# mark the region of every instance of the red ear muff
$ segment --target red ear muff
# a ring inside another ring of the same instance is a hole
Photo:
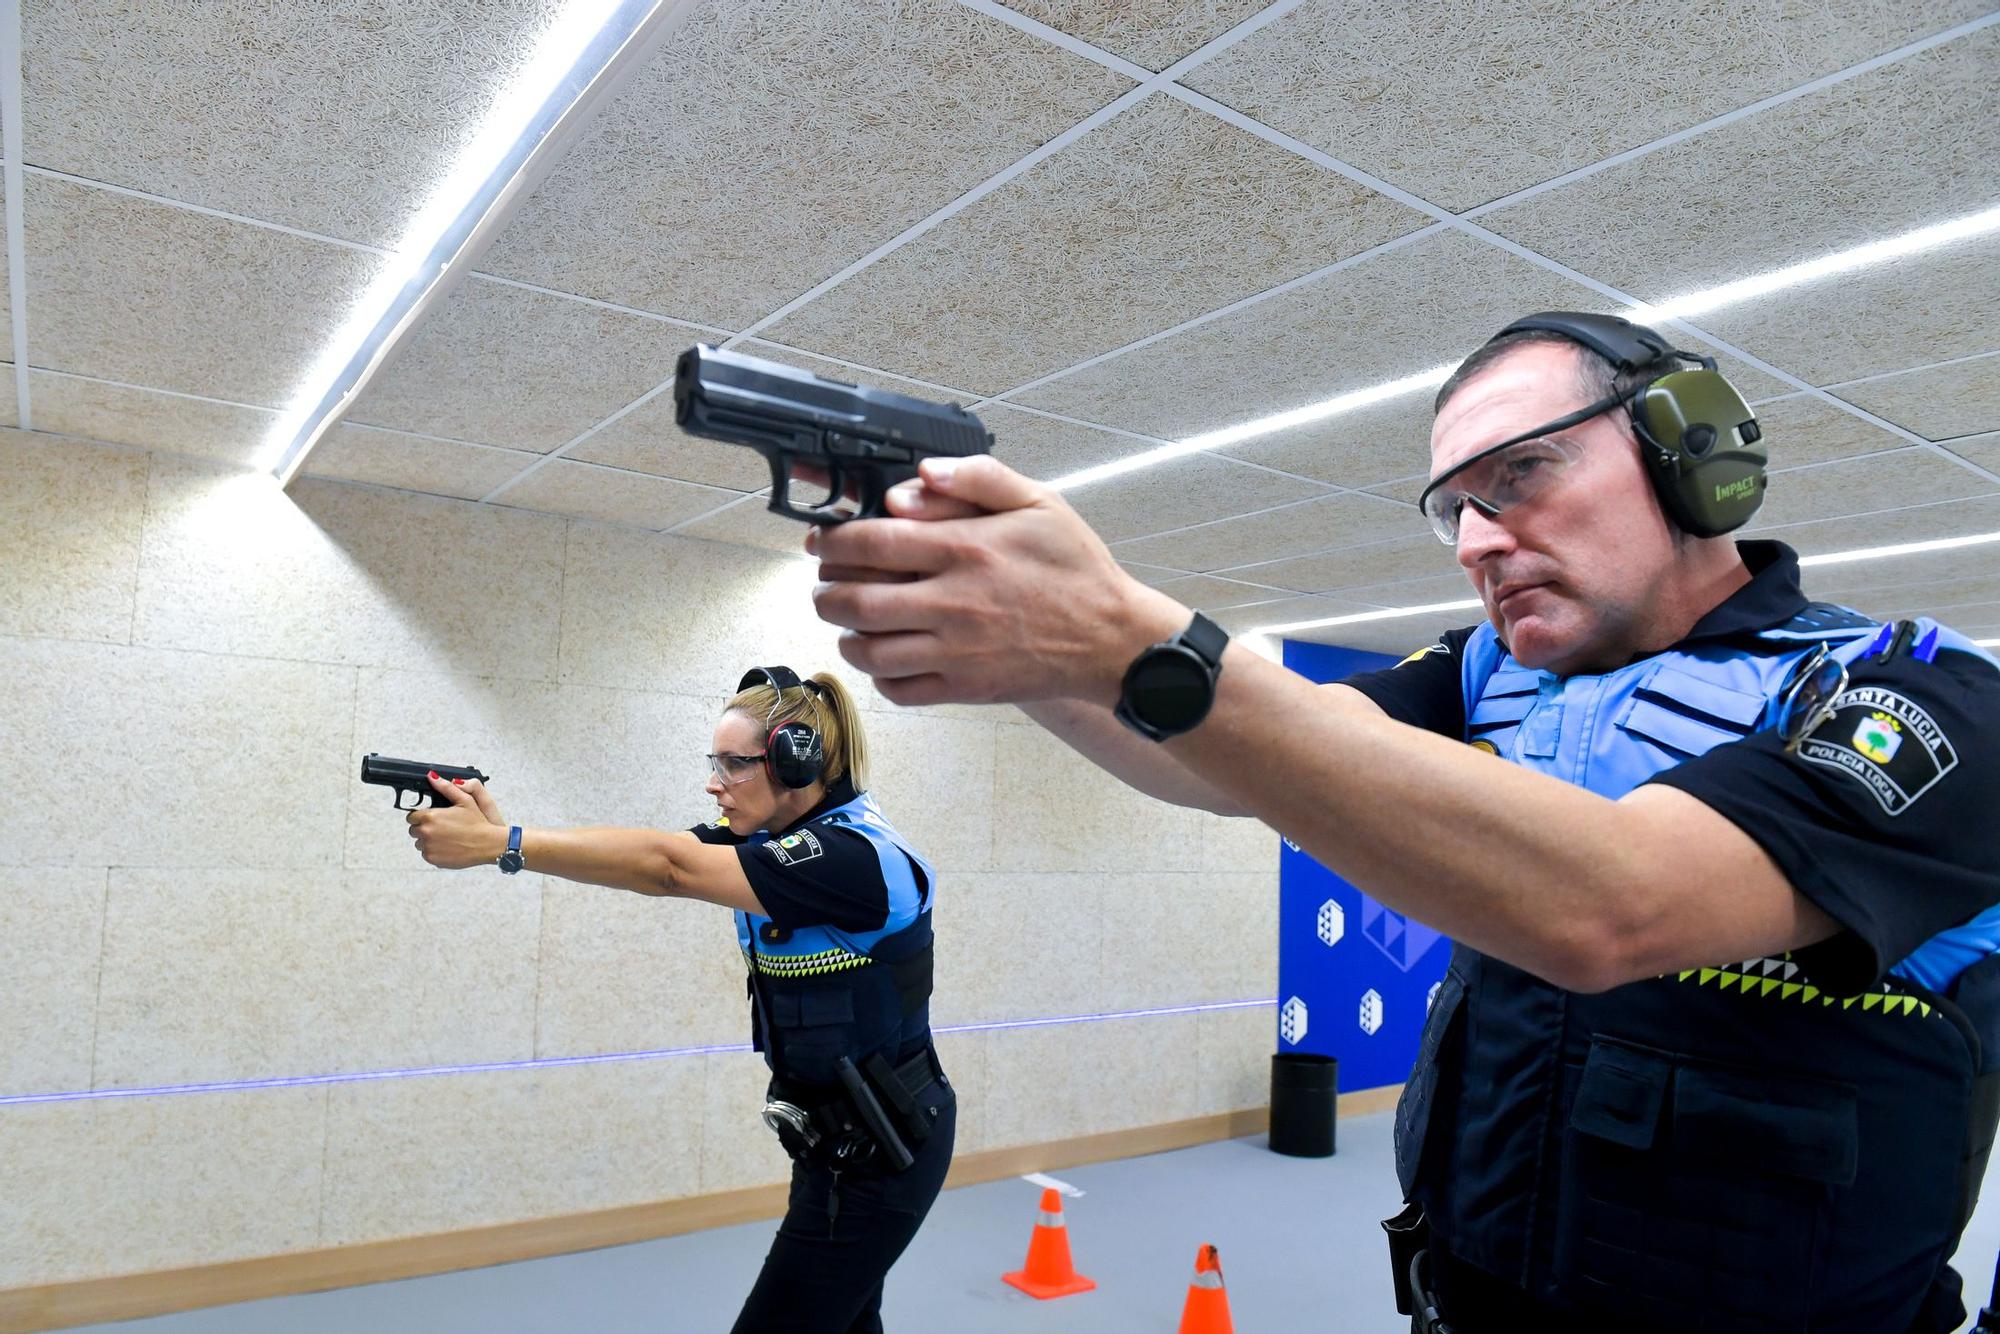
[[[771,731],[766,741],[766,766],[773,780],[783,787],[794,790],[809,787],[820,778],[824,765],[823,746],[818,732],[806,723],[794,721],[782,724]]]

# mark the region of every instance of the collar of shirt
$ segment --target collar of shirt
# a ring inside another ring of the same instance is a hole
[[[775,838],[816,820],[833,810],[856,799],[859,794],[850,777],[844,776],[831,785],[825,797],[797,820],[781,829],[769,832],[769,837]]]
[[[1788,545],[1773,541],[1748,540],[1737,542],[1738,552],[1753,577],[1700,619],[1680,643],[1689,644],[1764,630],[1788,621],[1807,607],[1809,601],[1800,586],[1798,556]]]

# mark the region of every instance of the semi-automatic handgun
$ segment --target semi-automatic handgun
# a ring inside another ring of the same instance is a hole
[[[471,767],[458,767],[392,758],[371,752],[362,759],[361,780],[366,784],[385,786],[395,789],[395,805],[398,810],[419,810],[422,804],[417,798],[429,796],[432,808],[451,804],[438,794],[428,781],[428,773],[435,772],[447,781],[457,779],[488,781],[488,776]],[[407,792],[413,799],[410,805],[403,805],[403,797]]]
[[[756,449],[766,457],[771,469],[770,511],[810,523],[829,524],[885,515],[885,493],[899,482],[918,476],[918,462],[928,457],[989,453],[994,438],[978,417],[960,407],[824,378],[783,364],[708,345],[696,345],[679,357],[675,387],[676,423],[689,434]],[[795,503],[793,487],[802,484],[802,503]]]

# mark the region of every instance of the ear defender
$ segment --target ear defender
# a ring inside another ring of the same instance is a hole
[[[767,773],[782,787],[795,790],[811,786],[824,773],[825,759],[823,740],[817,730],[803,721],[794,721],[770,726],[787,689],[798,689],[814,696],[819,694],[817,683],[802,681],[789,667],[753,667],[739,680],[738,693],[761,683],[769,685],[779,697],[766,721],[769,729],[765,746]]]
[[[1711,358],[1676,349],[1655,331],[1615,316],[1574,312],[1545,312],[1513,322],[1497,336],[1529,329],[1557,333],[1600,354],[1622,374],[1664,368],[1633,392],[1627,403],[1635,433],[1644,448],[1650,478],[1665,513],[1680,529],[1696,537],[1717,537],[1745,525],[1760,508],[1767,485],[1768,450],[1754,413]],[[1690,368],[1672,369],[1676,362],[1696,363]]]
[[[1629,405],[1636,433],[1649,448],[1652,480],[1665,512],[1681,529],[1697,537],[1717,537],[1745,525],[1760,508],[1768,482],[1768,454],[1759,424],[1738,391],[1717,369],[1706,367],[1669,372],[1644,387]]]

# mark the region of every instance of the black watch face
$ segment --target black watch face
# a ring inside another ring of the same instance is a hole
[[[1134,664],[1129,680],[1127,694],[1132,710],[1149,725],[1168,731],[1187,728],[1201,720],[1212,701],[1213,688],[1206,666],[1189,652],[1175,649],[1149,653]]]

